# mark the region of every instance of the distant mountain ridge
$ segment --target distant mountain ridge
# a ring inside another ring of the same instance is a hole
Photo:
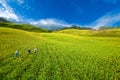
[[[11,22],[9,21],[4,18],[0,17],[0,22]]]

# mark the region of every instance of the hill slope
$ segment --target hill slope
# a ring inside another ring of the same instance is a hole
[[[1,17],[0,18],[0,22],[11,22]]]
[[[12,28],[17,29],[28,31],[35,32],[47,32],[49,31],[41,28],[38,28],[34,26],[27,24],[19,24],[6,22],[1,22],[0,25],[0,27]]]
[[[105,80],[116,79],[120,79],[119,73],[120,59],[120,38],[118,37],[89,37],[72,35],[57,33],[41,33],[29,32],[21,30],[6,28],[0,28],[0,80],[51,80],[97,80]],[[17,58],[14,57],[14,52],[19,49],[19,57]],[[38,52],[35,54],[33,51],[34,47],[38,47]],[[28,48],[31,48],[32,52],[28,56],[27,51]]]
[[[72,29],[68,29],[59,31],[55,31],[58,33],[62,33],[74,35],[83,36],[94,36],[107,37],[120,37],[120,29],[118,28],[119,29],[115,28],[117,29],[113,29],[101,30],[84,30]]]

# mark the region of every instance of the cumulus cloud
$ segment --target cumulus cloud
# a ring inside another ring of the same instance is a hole
[[[8,19],[11,20],[19,21],[20,20],[20,16],[19,18],[17,14],[16,16],[16,14],[13,9],[13,8],[9,6],[5,0],[0,0],[0,5],[1,3],[0,10],[0,17],[3,17]]]
[[[115,23],[120,22],[120,12],[116,13],[112,14],[114,13],[108,13],[105,15],[99,18],[94,22],[89,26],[92,26],[93,28],[97,28],[101,26],[113,26]]]
[[[18,2],[18,4],[23,4],[24,2],[24,0],[17,0]]]
[[[61,28],[66,26],[67,27],[72,25],[70,24],[69,24],[66,22],[62,20],[54,19],[51,18],[47,19],[41,19],[37,21],[30,21],[29,23],[33,25],[37,25],[36,26],[45,28],[50,29],[56,29]]]

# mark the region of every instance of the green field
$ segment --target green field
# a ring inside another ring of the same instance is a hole
[[[7,28],[2,28],[1,26],[0,31],[0,80],[120,80],[120,33],[118,29],[118,34],[116,34],[112,33],[112,36],[105,37],[95,36],[86,36],[76,35],[76,32],[74,35],[64,34],[64,32],[46,33],[40,33],[24,31],[15,29]],[[19,49],[19,57],[17,58],[14,57],[14,52]],[[32,49],[32,53],[28,55],[27,51],[28,47]],[[38,47],[38,52],[35,54],[33,51],[34,47]],[[73,32],[69,32],[70,34]]]

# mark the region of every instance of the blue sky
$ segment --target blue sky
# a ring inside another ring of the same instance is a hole
[[[0,17],[3,17],[8,19],[11,20],[24,22],[32,24],[39,26],[50,27],[54,26],[58,27],[63,26],[69,26],[75,24],[82,26],[86,26],[90,27],[97,28],[100,26],[116,26],[120,25],[120,0],[0,0]]]

